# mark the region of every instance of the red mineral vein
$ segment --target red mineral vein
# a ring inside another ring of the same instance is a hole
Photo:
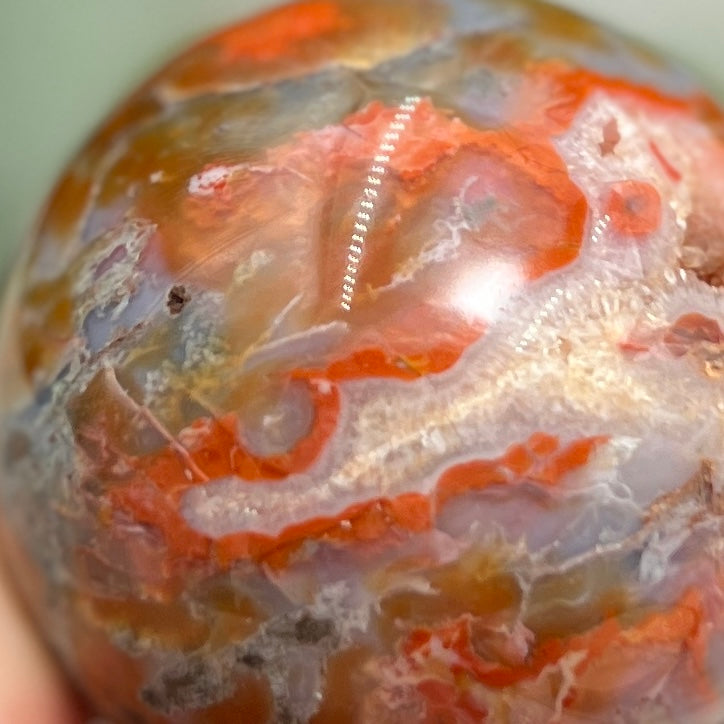
[[[676,183],[680,182],[683,178],[681,174],[670,162],[665,156],[655,142],[651,141],[649,144],[650,149],[659,163],[662,167],[669,178]]]
[[[502,457],[495,460],[475,460],[457,465],[447,470],[441,477],[438,483],[436,493],[436,507],[439,507],[452,498],[474,490],[481,490],[492,485],[510,484],[524,480],[546,486],[553,486],[558,484],[566,474],[586,465],[592,452],[608,439],[604,437],[585,438],[570,443],[561,449],[558,438],[538,432],[525,443],[511,446]]]
[[[700,592],[690,590],[670,608],[647,616],[627,627],[615,618],[608,618],[599,625],[580,635],[536,642],[520,664],[507,664],[498,660],[487,660],[482,652],[484,640],[476,640],[474,629],[475,617],[468,614],[434,628],[418,628],[410,632],[399,644],[399,656],[408,661],[412,676],[417,676],[422,683],[433,677],[450,674],[457,681],[475,681],[495,689],[504,689],[539,676],[544,669],[561,661],[568,653],[578,652],[582,655],[574,666],[575,680],[571,690],[563,701],[564,709],[580,705],[586,710],[585,689],[596,688],[596,678],[603,675],[610,679],[612,675],[610,667],[614,667],[621,687],[626,686],[628,669],[636,667],[637,654],[647,656],[653,651],[672,659],[689,658],[700,682],[700,696],[710,692],[704,673],[706,645],[706,616]],[[600,671],[596,668],[600,660],[607,664]],[[424,684],[421,692],[426,693],[434,691]],[[614,694],[617,687],[615,676],[611,683]]]
[[[301,521],[274,536],[266,535],[261,531],[227,535],[213,543],[191,529],[178,512],[178,505],[184,491],[196,484],[187,478],[177,457],[169,450],[140,461],[139,472],[132,481],[116,488],[109,494],[113,509],[126,511],[139,522],[158,526],[174,556],[205,557],[212,550],[222,567],[242,558],[262,560],[275,567],[284,567],[305,542],[314,540],[339,545],[372,541],[395,541],[434,526],[435,512],[453,497],[494,485],[510,485],[526,482],[548,486],[557,485],[569,473],[586,465],[591,453],[607,439],[603,437],[585,438],[561,447],[556,437],[537,432],[525,444],[511,446],[501,458],[458,465],[443,473],[432,496],[410,493],[390,498],[374,498],[347,508],[334,516]],[[224,434],[214,426],[206,436],[199,434],[198,442],[189,452],[210,477],[239,473],[228,464],[238,452],[239,445],[228,428]],[[250,486],[259,472],[259,468],[251,470]]]

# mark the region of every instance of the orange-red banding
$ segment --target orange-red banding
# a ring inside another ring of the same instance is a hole
[[[674,647],[674,655],[687,652],[697,668],[702,691],[706,691],[708,684],[702,677],[705,649],[705,615],[701,594],[691,589],[668,610],[652,614],[629,628],[623,628],[618,619],[608,618],[587,633],[566,638],[557,638],[539,642],[522,663],[510,665],[497,661],[489,661],[476,649],[473,639],[473,627],[474,617],[468,614],[435,628],[419,628],[410,632],[400,645],[400,653],[409,663],[411,670],[422,676],[428,668],[434,673],[436,659],[443,651],[454,655],[449,670],[456,680],[468,679],[495,688],[504,688],[537,677],[546,666],[553,665],[569,652],[580,652],[584,655],[575,666],[575,675],[580,678],[590,669],[592,678],[596,675],[593,668],[598,661],[605,658],[608,666],[615,667],[617,659],[621,677],[632,664],[632,658],[626,655],[626,649],[641,649],[649,647]],[[574,687],[564,703],[567,708],[575,703],[577,695]]]
[[[138,522],[157,526],[166,540],[170,552],[192,559],[212,555],[224,567],[239,559],[263,560],[272,567],[284,567],[305,542],[316,541],[340,545],[395,538],[428,529],[434,524],[435,510],[453,497],[494,485],[514,484],[525,480],[543,485],[556,485],[569,473],[585,465],[594,449],[605,441],[604,437],[585,438],[561,447],[557,438],[537,432],[525,445],[513,445],[499,459],[476,461],[453,467],[443,474],[432,496],[408,493],[390,498],[377,498],[356,504],[334,516],[305,520],[287,528],[277,535],[267,535],[260,531],[227,535],[214,543],[191,529],[182,517],[178,508],[183,492],[196,484],[186,477],[182,463],[170,448],[144,461],[132,481],[113,489],[110,494],[112,509],[129,512]],[[235,472],[228,461],[234,457],[229,429],[224,435],[217,427],[209,431],[209,439],[199,435],[199,443],[191,450],[195,463],[211,475],[222,476]],[[267,462],[259,461],[250,470],[249,484],[253,485],[263,469],[268,472]]]
[[[591,455],[597,447],[606,442],[606,437],[598,436],[574,441],[562,448],[557,438],[537,432],[524,445],[512,445],[501,458],[493,460],[477,460],[457,465],[447,470],[441,477],[438,483],[436,493],[436,503],[438,507],[452,498],[474,490],[481,490],[492,485],[510,484],[523,480],[549,486],[557,485],[565,475],[586,465]]]
[[[452,367],[458,360],[467,347],[483,334],[483,326],[477,323],[460,320],[456,325],[447,323],[434,313],[427,313],[424,307],[418,313],[399,323],[380,326],[375,333],[387,341],[386,347],[362,347],[345,352],[322,372],[300,372],[295,374],[319,377],[336,383],[345,380],[379,377],[395,378],[403,380],[413,380],[423,376],[442,372]],[[421,344],[420,340],[429,340],[427,345]]]
[[[423,178],[433,166],[463,149],[474,147],[520,176],[521,182],[519,192],[530,194],[530,198],[516,197],[516,203],[535,210],[541,201],[537,194],[549,195],[555,200],[557,216],[564,228],[563,233],[552,239],[540,233],[533,238],[521,238],[519,251],[528,250],[531,256],[524,264],[529,279],[533,279],[573,261],[580,249],[588,208],[584,195],[570,178],[566,166],[549,141],[538,133],[508,129],[504,131],[480,130],[467,125],[457,118],[450,118],[425,98],[416,108],[414,121],[409,124],[409,133],[400,137],[389,167],[410,183]],[[362,111],[345,120],[343,124],[364,138],[364,153],[371,155],[374,150],[373,143],[391,122],[395,109],[372,103]],[[512,234],[509,241],[514,244],[519,238]],[[528,187],[524,183],[528,179],[534,186]]]
[[[232,62],[243,59],[264,63],[279,60],[295,54],[296,48],[302,43],[316,40],[325,35],[345,30],[349,27],[349,21],[345,16],[339,3],[328,0],[308,0],[272,10],[216,36],[212,42],[222,48],[226,62]]]
[[[509,107],[510,121],[515,126],[537,130],[547,135],[554,135],[566,131],[590,95],[596,91],[604,91],[618,98],[634,101],[639,107],[646,106],[658,111],[681,112],[689,114],[701,111],[705,100],[698,96],[690,98],[679,98],[668,95],[651,86],[636,84],[621,78],[606,76],[591,70],[573,67],[559,60],[549,60],[530,64],[519,89],[512,97]]]
[[[423,495],[411,493],[388,499],[376,499],[350,507],[334,517],[318,518],[304,521],[288,528],[277,536],[270,536],[259,533],[243,533],[227,536],[215,542],[214,547],[216,557],[221,566],[225,567],[237,560],[246,558],[261,561],[273,568],[280,569],[286,567],[297,552],[308,542],[326,542],[336,544],[359,544],[387,539],[399,539],[400,535],[423,531],[431,526],[432,514],[429,500]]]

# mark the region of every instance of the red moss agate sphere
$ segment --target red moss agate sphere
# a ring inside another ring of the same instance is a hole
[[[307,0],[223,31],[172,62],[130,98],[79,153],[58,184],[7,295],[2,329],[0,487],[5,555],[41,628],[96,709],[113,722],[362,724],[721,723],[724,716],[724,117],[686,76],[620,38],[553,7],[520,0]]]

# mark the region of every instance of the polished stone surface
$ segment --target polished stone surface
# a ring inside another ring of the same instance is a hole
[[[724,715],[723,523],[724,409],[724,125],[719,111],[686,76],[634,46],[563,11],[523,0],[310,0],[270,12],[212,37],[164,68],[118,110],[71,163],[44,212],[33,247],[14,274],[3,312],[0,369],[3,450],[0,484],[6,554],[47,635],[99,711],[117,722],[272,722],[713,722]]]

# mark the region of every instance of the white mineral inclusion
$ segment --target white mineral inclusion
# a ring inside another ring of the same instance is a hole
[[[191,195],[203,197],[213,196],[221,188],[225,185],[234,172],[242,168],[242,165],[226,166],[221,165],[208,168],[199,173],[192,176],[189,180],[187,190]]]
[[[259,511],[249,507],[240,510],[235,503],[238,496],[238,487],[248,485],[234,475],[213,480],[202,486],[195,487],[185,495],[182,507],[182,513],[189,522],[197,521],[197,529],[217,539],[239,531],[239,520],[242,516],[252,528],[255,518],[263,525]],[[211,525],[214,527],[207,530],[202,529]]]

